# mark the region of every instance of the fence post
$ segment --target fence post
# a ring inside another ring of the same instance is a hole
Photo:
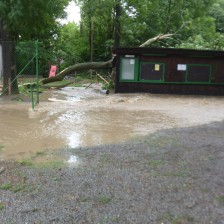
[[[37,100],[37,104],[39,104],[39,73],[38,58],[38,41],[37,39],[35,43],[36,53],[36,88]]]

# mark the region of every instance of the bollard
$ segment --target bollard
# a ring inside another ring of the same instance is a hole
[[[109,94],[109,90],[100,90],[100,93],[105,94]]]

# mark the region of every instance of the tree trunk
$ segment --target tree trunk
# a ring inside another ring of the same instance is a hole
[[[15,52],[15,47],[14,43],[11,38],[9,34],[4,30],[2,22],[0,18],[0,31],[2,39],[2,46],[3,66],[3,90],[4,94],[8,95],[11,94],[18,94],[19,92],[18,85],[16,77],[16,68],[15,57],[16,59]]]
[[[73,73],[77,71],[80,71],[92,69],[109,69],[113,67],[113,60],[115,59],[112,59],[106,62],[89,62],[76,64],[65,69],[55,76],[53,77],[47,78],[40,81],[44,84],[45,84],[57,81],[62,81],[66,75],[72,74]]]
[[[120,21],[121,13],[121,4],[120,0],[116,0],[115,11],[116,14],[115,19],[115,40],[114,47],[117,48],[120,46],[120,37],[121,33],[120,35],[121,31]]]

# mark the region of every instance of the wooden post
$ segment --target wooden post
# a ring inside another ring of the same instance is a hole
[[[8,78],[8,95],[11,95],[11,80],[12,79]]]
[[[110,83],[99,74],[97,74],[98,77],[102,79],[105,83],[109,84]]]

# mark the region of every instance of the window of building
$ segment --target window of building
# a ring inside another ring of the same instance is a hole
[[[123,80],[134,80],[135,78],[135,69],[136,59],[134,58],[122,58],[121,61],[121,66],[120,79]]]
[[[165,64],[163,63],[152,63],[142,62],[141,65],[140,76],[140,80],[151,81],[164,81]]]
[[[204,65],[192,64],[188,64],[187,69],[187,82],[210,82],[211,78],[211,65]]]

